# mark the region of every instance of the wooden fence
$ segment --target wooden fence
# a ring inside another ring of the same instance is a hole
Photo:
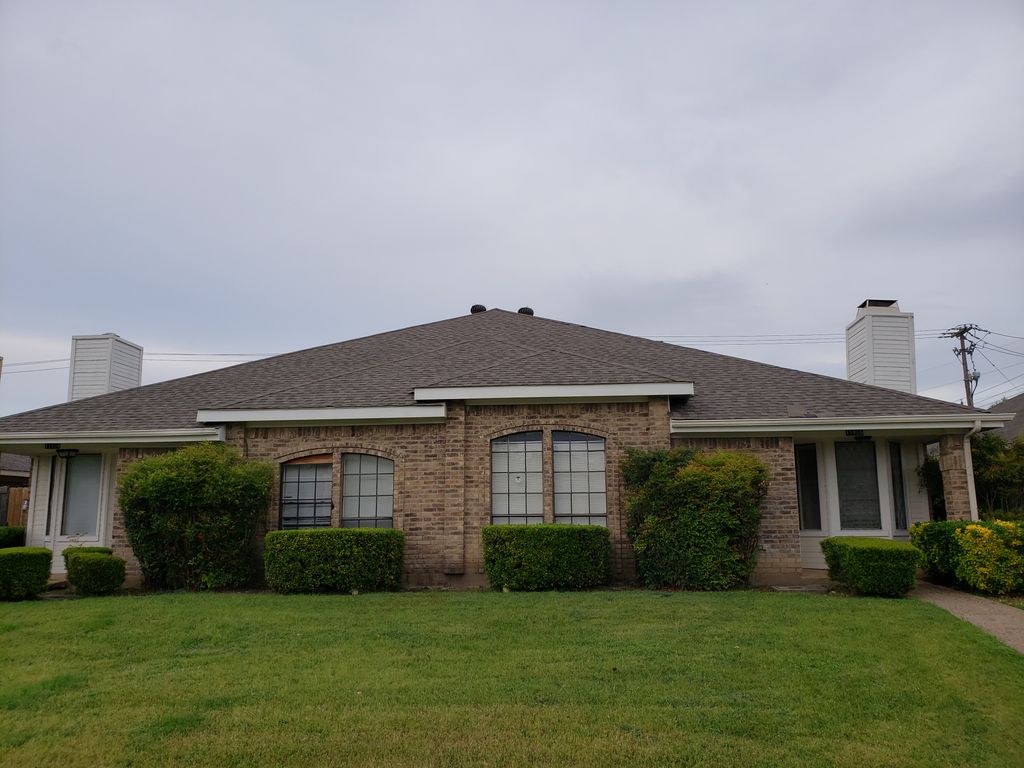
[[[27,510],[30,488],[26,487],[11,487],[8,491],[6,520],[8,525],[26,525],[28,514]]]

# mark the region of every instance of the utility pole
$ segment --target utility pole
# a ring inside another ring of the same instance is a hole
[[[941,334],[941,337],[955,338],[959,339],[959,348],[953,348],[954,354],[961,360],[967,405],[973,407],[973,395],[978,383],[980,376],[973,363],[973,354],[976,348],[976,343],[973,339],[970,343],[966,343],[966,338],[975,331],[986,332],[975,324],[965,324],[951,329]],[[968,367],[968,356],[971,360],[970,371]]]

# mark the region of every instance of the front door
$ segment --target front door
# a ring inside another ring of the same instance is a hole
[[[46,545],[54,552],[53,571],[57,574],[65,571],[62,553],[67,546],[100,546],[109,544],[105,530],[107,498],[105,487],[108,475],[108,463],[101,453],[81,453],[72,457],[57,460],[52,492]]]

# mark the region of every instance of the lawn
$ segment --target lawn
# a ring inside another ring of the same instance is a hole
[[[419,593],[349,596],[280,596],[269,594],[173,594],[0,604],[0,766],[481,766],[563,765],[696,766],[1020,766],[1024,759],[1024,657],[931,605],[913,601],[747,592],[710,594],[627,591],[573,594]]]

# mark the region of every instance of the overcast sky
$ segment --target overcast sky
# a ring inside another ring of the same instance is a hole
[[[1024,390],[1024,2],[1017,0],[850,2],[339,2],[0,0],[0,353],[7,361],[0,383],[0,415],[65,400],[70,335],[114,331],[156,353],[279,353],[466,313],[473,302],[513,309],[529,304],[539,315],[640,335],[697,337],[706,349],[844,377],[845,346],[821,335],[808,344],[783,334],[840,334],[866,297],[897,298],[922,332],[970,322],[1001,334],[977,357],[981,404]],[[963,396],[951,341],[921,336],[917,348],[921,394],[956,400]],[[145,362],[146,383],[225,364],[154,357]]]

